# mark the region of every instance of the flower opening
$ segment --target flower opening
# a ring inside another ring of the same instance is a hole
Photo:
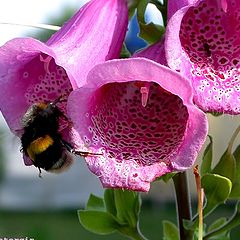
[[[206,135],[207,125],[205,115],[191,103],[191,87],[186,80],[181,81],[181,76],[164,67],[144,58],[129,59],[110,61],[96,67],[89,73],[87,84],[74,91],[70,95],[67,108],[76,131],[82,136],[82,143],[94,152],[102,152],[102,156],[87,157],[86,161],[91,171],[99,177],[104,187],[113,187],[144,191],[149,191],[150,182],[168,172],[184,170],[191,166],[196,158],[196,154]],[[179,81],[180,92],[173,84]],[[202,124],[201,129],[195,127]],[[192,147],[186,146],[187,141]],[[76,103],[81,102],[81,107]],[[197,114],[199,119],[196,119]]]

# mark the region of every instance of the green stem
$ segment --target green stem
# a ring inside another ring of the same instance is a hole
[[[192,216],[191,209],[190,197],[188,187],[187,177],[187,173],[185,172],[181,172],[183,173],[177,173],[173,178],[175,190],[176,198],[177,209],[178,219],[179,230],[180,240],[192,240],[193,238],[193,232],[189,230],[184,229],[183,222],[184,219],[189,220],[191,220]]]
[[[198,240],[203,240],[203,190],[201,186],[201,178],[198,171],[198,164],[195,168],[194,166],[194,172],[196,184],[198,199],[198,223]]]
[[[132,228],[126,227],[128,228],[122,228],[118,230],[123,234],[123,235],[128,237],[129,238],[133,240],[148,240],[141,232],[138,226],[136,227],[138,228]]]

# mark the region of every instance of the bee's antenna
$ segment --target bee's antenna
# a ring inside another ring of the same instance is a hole
[[[65,94],[61,95],[56,99],[52,102],[51,103],[51,104],[56,105],[58,103],[60,103],[65,100],[63,99],[68,96],[66,95],[68,94]]]

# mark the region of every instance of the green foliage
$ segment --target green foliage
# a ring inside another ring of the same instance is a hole
[[[140,31],[138,36],[145,40],[150,44],[152,44],[160,40],[163,35],[165,32],[165,27],[159,25],[152,22],[148,23],[146,23],[145,18],[145,13],[147,6],[149,2],[148,0],[141,0],[143,1],[139,1],[135,6],[137,9],[137,17]]]
[[[127,48],[125,42],[122,47],[121,52],[120,54],[121,58],[127,58],[131,56],[131,55]]]
[[[83,227],[92,232],[98,234],[110,234],[116,231],[120,232],[122,234],[134,239],[144,239],[139,230],[139,215],[141,204],[140,197],[138,193],[132,191],[117,189],[106,189],[104,195],[104,199],[91,194],[87,203],[86,210],[79,210],[78,212],[79,220]]]
[[[206,174],[202,177],[201,182],[201,184],[204,189],[204,191],[207,201],[207,203],[204,209],[204,216],[205,216],[215,209],[218,206],[226,201],[231,191],[232,184],[230,180],[228,178],[215,174]]]
[[[210,142],[206,148],[203,155],[203,159],[201,164],[201,168],[200,170],[201,176],[202,176],[207,173],[210,173],[211,172],[211,168],[213,156],[213,141],[211,136],[209,135],[208,135]]]
[[[132,0],[128,2],[128,12],[129,18],[130,20],[133,16],[138,5],[141,0]]]
[[[236,169],[235,174],[236,172],[235,179],[230,196],[231,199],[238,199],[239,201],[240,197],[240,145],[239,145],[234,152],[233,155],[236,161]]]
[[[154,22],[147,23],[149,24],[145,23],[139,22],[139,29],[140,27],[139,37],[140,37],[145,40],[150,44],[152,44],[160,40],[163,35],[165,32],[165,28],[162,26],[152,23]],[[151,34],[154,33],[156,34]]]
[[[212,171],[212,173],[217,174],[218,174],[227,178],[231,180],[232,184],[233,183],[235,179],[236,169],[236,163],[235,158],[232,153],[231,153],[227,150],[226,150],[220,159],[220,160],[217,164]]]
[[[220,218],[215,221],[209,226],[208,231],[212,231],[215,230],[220,227],[224,224],[225,224],[227,220],[225,217],[221,217],[223,218]]]
[[[106,212],[90,210],[79,210],[78,213],[80,223],[84,226],[87,230],[97,234],[109,234],[114,232],[121,227],[120,226],[120,225],[116,219],[110,214]]]
[[[114,191],[111,189],[106,189],[104,193],[104,200],[107,212],[108,212],[113,215],[116,216],[117,214],[117,210],[115,204],[115,200]]]
[[[201,167],[201,183],[205,194],[206,202],[203,213],[205,218],[212,212],[220,205],[225,203],[229,199],[240,199],[240,147],[239,145],[233,153],[232,152],[233,144],[239,131],[239,128],[237,128],[232,137],[227,148],[214,168],[212,170],[213,152],[213,141],[211,136],[209,136],[210,142],[206,148],[203,155],[203,159]],[[229,220],[225,218],[221,218],[213,222],[207,229],[204,239],[219,240],[230,240],[230,231],[236,226],[240,224],[239,217],[239,205],[237,204],[235,213],[233,215]],[[198,220],[195,218],[195,222]]]
[[[132,227],[136,227],[138,222],[138,219],[140,208],[141,203],[140,198],[138,193],[136,192],[125,190],[115,189],[114,192],[116,211],[117,209],[117,215],[116,217],[122,222],[127,223]]]
[[[179,238],[178,233],[178,229],[176,225],[169,221],[163,221],[163,231],[164,235],[163,240],[178,240]]]
[[[86,208],[88,210],[93,210],[104,211],[105,209],[105,207],[103,199],[99,197],[92,194],[91,194],[88,200]]]
[[[218,229],[219,229],[226,224],[227,220],[225,217],[221,217],[223,218],[220,218],[215,221],[209,226],[208,231],[208,232],[212,232],[217,230]],[[218,235],[211,238],[209,239],[214,240],[219,240],[217,239],[224,240],[230,240],[230,235],[229,231],[228,231],[221,233]]]
[[[170,179],[172,179],[173,176],[175,176],[176,172],[172,172],[174,173],[169,173],[164,175],[159,178],[159,180],[163,180],[166,184]]]
[[[210,226],[209,231],[204,237],[204,240],[209,240],[207,239],[216,240],[220,239],[223,240],[230,240],[230,231],[237,226],[240,225],[240,206],[239,202],[237,202],[233,216],[227,221],[225,220],[227,219],[222,218],[216,221]]]

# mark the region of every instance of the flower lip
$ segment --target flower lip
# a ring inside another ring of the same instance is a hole
[[[191,87],[187,80],[171,70],[145,58],[132,58],[121,60],[113,60],[97,66],[89,73],[87,84],[71,93],[68,102],[68,111],[74,126],[81,136],[83,143],[95,152],[101,151],[105,153],[103,157],[86,158],[87,163],[91,171],[98,175],[105,187],[121,187],[144,191],[149,190],[149,183],[157,177],[174,170],[185,169],[192,165],[199,149],[206,136],[206,120],[204,114],[193,105]],[[203,125],[202,132],[195,130],[195,136],[198,140],[199,145],[189,150],[187,154],[186,135],[191,135],[189,123],[196,128],[198,124]],[[147,102],[146,100],[143,105],[141,89],[144,88],[144,95],[149,86]],[[180,158],[176,160],[181,153],[179,149],[185,152],[184,160]],[[192,118],[193,113],[201,119],[201,123]],[[78,106],[81,101],[81,107]]]
[[[171,68],[179,71],[191,80],[194,91],[194,100],[197,105],[206,112],[215,112],[233,114],[239,114],[240,110],[239,65],[240,67],[239,48],[239,40],[238,35],[240,23],[238,15],[239,14],[240,6],[238,2],[204,0],[206,1],[199,1],[193,6],[180,9],[170,20],[166,32],[166,51],[168,64]],[[229,26],[237,26],[230,29]]]
[[[104,65],[104,70],[102,70],[101,64],[93,68],[89,73],[86,85],[85,86],[90,89],[96,89],[108,83],[117,82],[142,81],[151,82],[157,82],[161,87],[167,91],[177,95],[181,97],[184,103],[190,103],[192,100],[192,89],[190,83],[183,77],[177,73],[162,65],[160,65],[155,62],[145,58],[139,57],[138,58],[124,59],[124,61],[120,60],[112,60],[107,62],[109,63]],[[125,70],[120,73],[117,71],[118,65]],[[156,76],[162,76],[164,73],[164,79]],[[147,72],[145,63],[149,68]],[[116,70],[116,72],[112,73],[113,70]],[[135,67],[136,64],[138,68]],[[169,82],[171,79],[171,83]]]

